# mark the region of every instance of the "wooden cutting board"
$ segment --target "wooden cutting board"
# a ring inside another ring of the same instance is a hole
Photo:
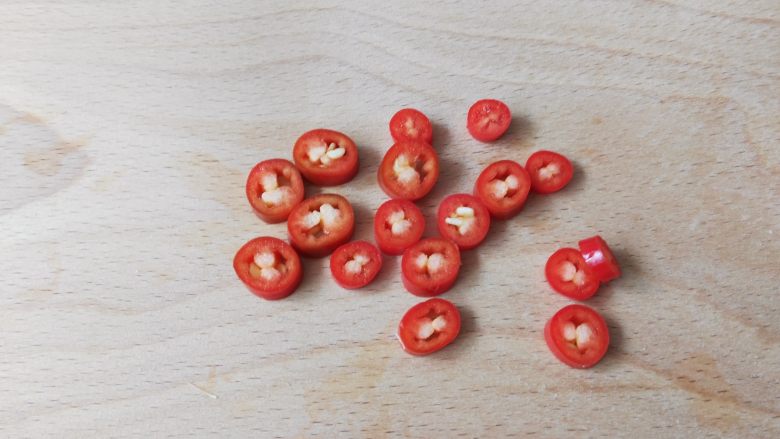
[[[0,261],[3,272],[0,306],[0,435],[7,437],[551,437],[780,437],[780,324],[777,286],[780,270],[780,8],[777,1],[669,1],[317,2],[165,2],[133,0],[111,5],[100,2],[6,2],[0,6]],[[531,197],[520,217],[495,224],[483,246],[464,255],[460,282],[444,296],[463,310],[463,331],[453,346],[423,359],[404,354],[393,335],[404,311],[420,300],[401,288],[398,259],[388,258],[376,283],[359,292],[342,291],[330,278],[327,259],[305,260],[305,281],[292,297],[272,304],[248,294],[232,272],[231,259],[241,244],[257,235],[286,236],[285,225],[265,225],[252,214],[244,195],[244,178],[256,161],[289,156],[295,139],[308,128],[327,127],[348,133],[360,147],[361,169],[352,184],[326,189],[349,197],[357,214],[356,238],[371,239],[372,213],[386,197],[376,185],[377,165],[391,142],[386,124],[395,111],[409,105],[423,110],[433,122],[443,173],[434,191],[420,203],[429,219],[445,194],[470,190],[481,168],[498,159],[524,160],[536,149],[553,149],[571,157],[577,170],[573,182],[557,195]],[[586,372],[565,367],[549,353],[541,334],[548,317],[571,301],[552,292],[543,277],[543,265],[551,252],[598,232],[612,244],[625,273],[586,303],[606,316],[612,337],[610,351],[598,366]],[[465,114],[472,101],[485,97],[504,99],[516,116],[507,135],[493,145],[477,143],[465,131]]]

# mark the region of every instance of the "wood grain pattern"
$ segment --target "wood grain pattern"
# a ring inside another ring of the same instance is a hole
[[[777,1],[627,0],[623,1],[261,2],[29,2],[0,3],[0,266],[4,271],[0,300],[0,434],[4,437],[550,437],[780,437],[780,325],[777,286],[780,273],[780,6]],[[462,307],[464,328],[455,345],[423,359],[404,355],[393,338],[398,319],[417,300],[402,289],[395,258],[366,292],[347,292],[337,287],[327,272],[327,260],[306,260],[303,287],[287,300],[272,304],[248,295],[232,273],[231,258],[242,242],[259,235],[285,236],[285,225],[264,225],[252,215],[243,194],[244,177],[254,162],[289,155],[296,136],[319,125],[348,132],[361,148],[362,169],[353,184],[333,189],[355,203],[358,238],[371,239],[372,212],[385,198],[374,182],[377,164],[390,142],[386,121],[401,106],[416,106],[431,117],[444,169],[438,186],[421,204],[429,216],[446,193],[469,190],[480,169],[501,157],[523,161],[534,149],[552,148],[572,157],[578,173],[569,188],[553,196],[532,198],[519,218],[496,224],[481,250],[465,255],[461,280],[446,297]],[[589,371],[570,370],[553,359],[540,336],[545,321],[568,301],[549,290],[541,271],[548,254],[598,232],[614,246],[625,273],[588,303],[606,316],[615,342],[603,363]],[[477,144],[465,132],[465,113],[471,102],[484,96],[504,99],[517,115],[507,136],[495,145]]]

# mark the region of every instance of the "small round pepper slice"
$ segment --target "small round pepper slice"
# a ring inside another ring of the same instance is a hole
[[[586,262],[596,276],[601,282],[605,283],[615,279],[621,275],[621,271],[617,261],[605,240],[598,235],[579,241],[578,245],[581,253]]]
[[[572,304],[561,309],[547,322],[544,332],[545,340],[549,348],[556,358],[573,368],[590,368],[599,362],[608,350],[610,338],[608,328],[602,316],[594,310],[586,306],[578,304]]]
[[[440,298],[433,298],[415,305],[406,312],[399,324],[397,335],[403,349],[413,355],[426,355],[439,350],[447,346],[458,336],[461,325],[461,316],[455,305],[448,301]]]

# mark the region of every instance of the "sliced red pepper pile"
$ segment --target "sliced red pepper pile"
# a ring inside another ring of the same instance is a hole
[[[500,160],[488,165],[477,177],[472,194],[450,194],[439,205],[436,222],[440,236],[424,238],[425,216],[414,203],[428,195],[437,183],[440,171],[438,155],[433,146],[433,126],[427,116],[419,110],[405,107],[390,118],[389,129],[394,143],[385,153],[377,172],[377,184],[391,198],[379,206],[373,220],[375,245],[366,241],[351,241],[356,223],[355,213],[349,200],[336,193],[324,193],[305,199],[304,180],[318,186],[338,186],[350,182],[359,171],[359,149],[353,140],[344,133],[328,129],[314,129],[299,136],[292,149],[292,161],[278,158],[262,161],[251,170],[246,182],[246,195],[250,205],[259,218],[268,223],[287,222],[290,244],[274,237],[265,236],[252,239],[241,247],[234,258],[234,268],[240,280],[257,296],[270,300],[282,299],[293,293],[301,282],[304,270],[299,254],[310,257],[330,256],[330,270],[335,281],[346,290],[367,287],[383,268],[383,255],[401,256],[402,285],[413,295],[428,297],[441,295],[453,287],[457,280],[461,262],[461,252],[477,248],[488,236],[492,221],[510,219],[520,213],[531,192],[545,194],[561,191],[571,180],[575,169],[566,157],[556,152],[542,150],[529,155],[524,166],[513,160]],[[555,291],[574,300],[586,300],[595,294],[601,284],[619,277],[621,272],[613,253],[599,235],[579,241],[579,249],[562,248],[551,255],[545,267],[546,278]],[[577,369],[594,366],[605,355],[609,342],[609,332],[603,318],[591,308],[576,304],[562,308],[547,323],[543,334],[551,352],[562,362]],[[458,336],[461,323],[459,310],[452,302],[436,297],[414,305],[405,313],[399,324],[397,335],[403,349],[414,355],[425,355],[444,348]],[[495,142],[508,131],[512,118],[508,105],[493,99],[482,99],[473,104],[467,114],[467,130],[479,142]]]

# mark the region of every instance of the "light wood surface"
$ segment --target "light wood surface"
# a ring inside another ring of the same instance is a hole
[[[149,0],[36,2],[14,0],[0,4],[0,360],[0,436],[7,437],[550,437],[780,437],[780,115],[780,4],[775,0],[729,2],[685,0],[427,2],[162,2]],[[359,144],[362,169],[352,184],[331,189],[354,202],[358,238],[371,239],[372,212],[386,198],[374,182],[378,163],[390,142],[386,124],[397,108],[414,105],[431,117],[444,172],[434,192],[420,203],[429,216],[445,194],[470,190],[479,171],[491,161],[507,158],[522,162],[536,149],[560,150],[575,162],[577,176],[563,193],[531,199],[519,217],[495,224],[484,246],[465,255],[459,283],[445,297],[462,308],[463,332],[451,347],[423,359],[404,354],[393,336],[399,319],[418,299],[402,290],[397,259],[388,258],[377,282],[360,293],[341,290],[330,277],[327,259],[305,261],[305,282],[292,297],[272,304],[248,294],[231,269],[232,255],[244,241],[259,235],[286,236],[285,225],[264,225],[252,214],[244,195],[244,177],[259,160],[290,156],[294,139],[309,128],[328,127],[346,132]],[[552,292],[543,278],[543,265],[552,251],[599,232],[614,246],[625,273],[587,303],[607,317],[614,344],[596,368],[582,372],[561,365],[548,351],[541,333],[547,318],[570,301]],[[491,146],[475,142],[464,128],[468,105],[483,96],[504,99],[516,116],[507,136]]]

